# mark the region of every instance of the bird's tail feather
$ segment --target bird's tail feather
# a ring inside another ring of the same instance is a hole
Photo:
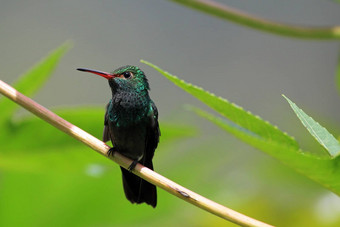
[[[156,187],[152,184],[144,180],[132,173],[125,169],[121,167],[123,182],[124,191],[127,199],[132,203],[135,203],[139,204],[144,202],[150,205],[155,208],[157,204],[157,196]],[[145,163],[145,166],[153,170],[152,162],[148,163]]]

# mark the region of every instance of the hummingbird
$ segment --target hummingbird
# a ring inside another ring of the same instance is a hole
[[[133,162],[127,170],[121,167],[124,191],[127,199],[132,203],[145,203],[150,205],[155,208],[157,204],[157,193],[154,185],[131,173],[138,162],[152,170],[153,170],[152,158],[159,142],[160,132],[158,120],[158,111],[156,106],[149,96],[149,83],[143,71],[137,66],[126,65],[119,68],[110,73],[90,69],[80,68],[76,70],[92,73],[103,77],[107,79],[112,92],[112,97],[106,107],[106,111],[104,119],[104,123],[103,142],[111,140],[113,147],[109,151],[110,156],[116,151],[133,160]]]

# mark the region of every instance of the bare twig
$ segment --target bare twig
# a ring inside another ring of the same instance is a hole
[[[295,25],[276,22],[254,16],[230,7],[212,0],[170,0],[178,3],[217,17],[224,19],[246,26],[259,30],[279,35],[307,39],[333,39],[340,40],[340,26],[319,27],[305,26],[301,26]]]
[[[110,147],[98,139],[79,128],[68,122],[54,113],[20,93],[9,85],[0,80],[0,92],[16,103],[22,106],[34,114],[60,130],[75,138],[99,153],[109,158],[125,168],[128,168],[133,161],[129,159],[116,152],[115,152],[113,156],[108,156],[108,151]],[[272,226],[257,220],[253,219],[208,199],[181,186],[138,163],[133,172],[133,173],[174,195],[192,204],[205,210],[222,218],[243,226],[260,226],[267,227]]]

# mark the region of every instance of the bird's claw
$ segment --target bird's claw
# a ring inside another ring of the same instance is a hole
[[[128,168],[128,169],[131,173],[136,166],[138,162],[137,160],[134,160],[130,165]]]
[[[128,168],[128,171],[132,172],[133,170],[136,166],[138,162],[137,160],[134,160],[130,165]],[[117,151],[115,147],[111,148],[110,148],[107,153],[107,155],[108,157],[113,156],[116,151]]]
[[[107,153],[107,155],[108,157],[113,156],[113,155],[117,150],[113,147],[114,148],[110,148]]]

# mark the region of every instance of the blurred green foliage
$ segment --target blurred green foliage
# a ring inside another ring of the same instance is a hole
[[[0,116],[1,127],[0,140],[0,226],[160,226],[172,226],[178,223],[184,226],[234,226],[234,225],[188,204],[159,189],[159,206],[155,209],[145,205],[132,205],[125,199],[121,183],[120,171],[117,165],[70,137],[30,114],[17,114],[17,107],[2,96],[0,102],[1,109]],[[270,158],[244,146],[226,135],[211,135],[206,132],[199,132],[197,127],[179,122],[167,122],[161,121],[160,125],[162,133],[160,145],[156,152],[154,162],[156,171],[184,186],[209,198],[245,214],[274,225],[297,226],[336,226],[340,224],[339,220],[340,208],[330,202],[335,200],[332,194],[324,190],[316,184],[294,172]],[[101,138],[103,126],[104,107],[75,107],[54,110],[57,114],[95,136]],[[20,91],[32,95],[51,74],[62,56],[69,48],[69,44],[64,44],[49,55],[30,71],[21,77]],[[327,212],[326,218],[322,212]]]

